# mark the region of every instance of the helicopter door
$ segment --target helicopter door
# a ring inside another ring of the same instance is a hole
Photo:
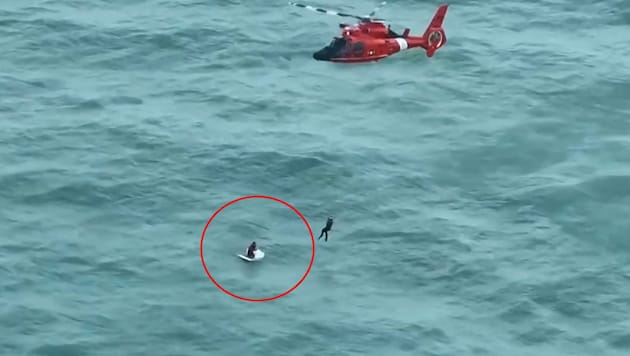
[[[352,54],[356,57],[360,57],[363,55],[365,48],[364,44],[362,42],[359,42],[355,43],[352,49]]]

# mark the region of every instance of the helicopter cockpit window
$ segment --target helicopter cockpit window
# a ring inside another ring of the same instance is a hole
[[[342,38],[336,38],[329,44],[329,48],[330,52],[334,55],[338,54],[346,47],[347,43],[346,39]]]
[[[342,38],[336,38],[329,45],[332,50],[337,50],[343,48],[346,44],[346,40]]]

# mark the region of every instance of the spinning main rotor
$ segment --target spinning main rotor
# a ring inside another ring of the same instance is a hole
[[[363,23],[380,21],[384,21],[386,20],[372,17],[384,6],[386,5],[386,1],[383,1],[371,12],[367,15],[363,16],[354,15],[352,14],[342,13],[326,9],[318,8],[312,6],[293,2],[289,2],[289,6],[290,5],[307,9],[315,12],[322,13],[335,16],[346,17],[354,18],[359,20],[359,23]]]

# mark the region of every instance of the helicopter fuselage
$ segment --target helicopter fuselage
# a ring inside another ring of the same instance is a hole
[[[409,29],[406,29],[404,34],[400,35],[390,30],[388,26],[381,22],[369,22],[352,26],[341,24],[342,29],[340,37],[335,37],[329,45],[319,50],[312,55],[315,60],[326,61],[352,63],[377,61],[404,50],[416,47],[424,47],[426,40],[422,37],[412,37],[408,36]]]
[[[446,35],[442,26],[449,4],[440,5],[423,34],[419,36],[409,36],[410,29],[406,28],[401,36],[384,24],[383,19],[377,19],[373,17],[377,10],[386,4],[385,0],[367,16],[360,16],[332,11],[307,5],[289,2],[290,5],[307,9],[315,12],[358,19],[359,23],[354,25],[340,24],[342,30],[340,36],[334,38],[330,44],[313,53],[314,60],[346,63],[369,62],[377,61],[404,50],[419,47],[424,48],[428,57],[432,57],[439,48],[446,44]]]

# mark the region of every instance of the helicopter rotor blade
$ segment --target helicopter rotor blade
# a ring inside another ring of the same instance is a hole
[[[382,1],[378,6],[374,8],[374,10],[366,17],[372,18],[376,13],[377,12],[384,7],[387,3],[386,1]]]
[[[371,20],[369,17],[353,15],[352,14],[342,13],[334,11],[314,7],[310,5],[307,5],[293,2],[289,2],[289,5],[307,9],[312,11],[326,14],[336,16],[345,17],[349,17],[357,19],[361,21]]]

